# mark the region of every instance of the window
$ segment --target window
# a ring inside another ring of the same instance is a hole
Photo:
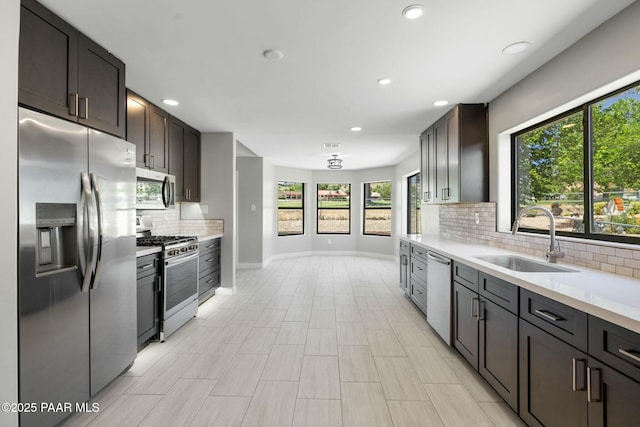
[[[278,181],[278,236],[300,235],[304,234],[304,191],[305,185],[302,183],[294,182]]]
[[[421,191],[420,172],[407,178],[407,186],[408,190],[407,199],[407,211],[408,215],[407,220],[407,234],[421,234],[421,198],[420,200]]]
[[[380,182],[364,183],[363,224],[363,235],[387,236],[391,235],[391,181],[384,181]]]
[[[640,86],[636,85],[584,105],[563,115],[514,135],[516,183],[513,215],[524,206],[533,204],[542,205],[553,213],[559,233],[596,239],[638,243],[640,234],[640,151],[637,146],[640,141]],[[521,227],[534,231],[549,229],[548,219],[533,210],[530,215],[521,222]]]
[[[350,234],[350,184],[317,184],[317,234]]]

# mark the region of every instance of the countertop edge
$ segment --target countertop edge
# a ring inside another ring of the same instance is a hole
[[[225,235],[222,233],[218,233],[220,234],[205,235],[201,236],[197,236],[199,242],[211,240],[219,238],[221,238]]]
[[[603,302],[599,303],[551,288],[555,286],[564,287],[569,291],[579,292],[581,288],[576,284],[581,283],[584,287],[583,292],[587,294],[590,299],[601,300],[610,300],[612,304],[625,304],[612,298],[611,293],[619,290],[631,292],[636,298],[640,297],[640,280],[566,263],[558,263],[577,272],[559,273],[518,273],[486,262],[464,253],[473,252],[484,255],[515,255],[540,262],[545,260],[525,254],[491,246],[446,239],[436,235],[401,235],[400,239],[433,251],[493,276],[557,301],[640,334],[640,307],[628,301],[623,308],[634,313],[624,314],[606,306]],[[588,289],[595,287],[598,280],[607,282],[607,288],[597,289]],[[563,278],[562,275],[570,275]],[[615,279],[615,283],[610,282]]]
[[[160,253],[162,249],[160,246],[138,246],[140,247],[136,247],[136,258],[156,253]]]

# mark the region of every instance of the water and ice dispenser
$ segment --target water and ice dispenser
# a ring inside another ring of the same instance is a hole
[[[78,241],[77,204],[53,203],[36,203],[36,275],[50,274],[78,267]]]

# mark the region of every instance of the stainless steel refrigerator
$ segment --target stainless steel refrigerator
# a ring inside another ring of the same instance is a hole
[[[135,195],[135,148],[133,144],[107,134],[20,107],[19,114],[19,394],[21,403],[67,403],[86,402],[132,364],[136,356]],[[69,415],[69,411],[55,412],[38,411],[21,413],[20,426],[53,426]]]

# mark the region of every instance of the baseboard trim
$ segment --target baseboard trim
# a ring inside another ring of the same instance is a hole
[[[233,287],[220,287],[216,288],[215,293],[217,295],[235,295],[236,293],[236,285],[231,286]]]
[[[239,269],[260,269],[265,267],[264,263],[237,263],[236,268]]]
[[[298,252],[282,254],[277,254],[272,256],[263,262],[262,267],[263,269],[274,260],[287,259],[311,256],[359,256],[373,258],[384,259],[393,261],[397,261],[398,257],[394,255],[357,251],[307,251],[305,252]],[[254,268],[260,268],[259,266]]]

